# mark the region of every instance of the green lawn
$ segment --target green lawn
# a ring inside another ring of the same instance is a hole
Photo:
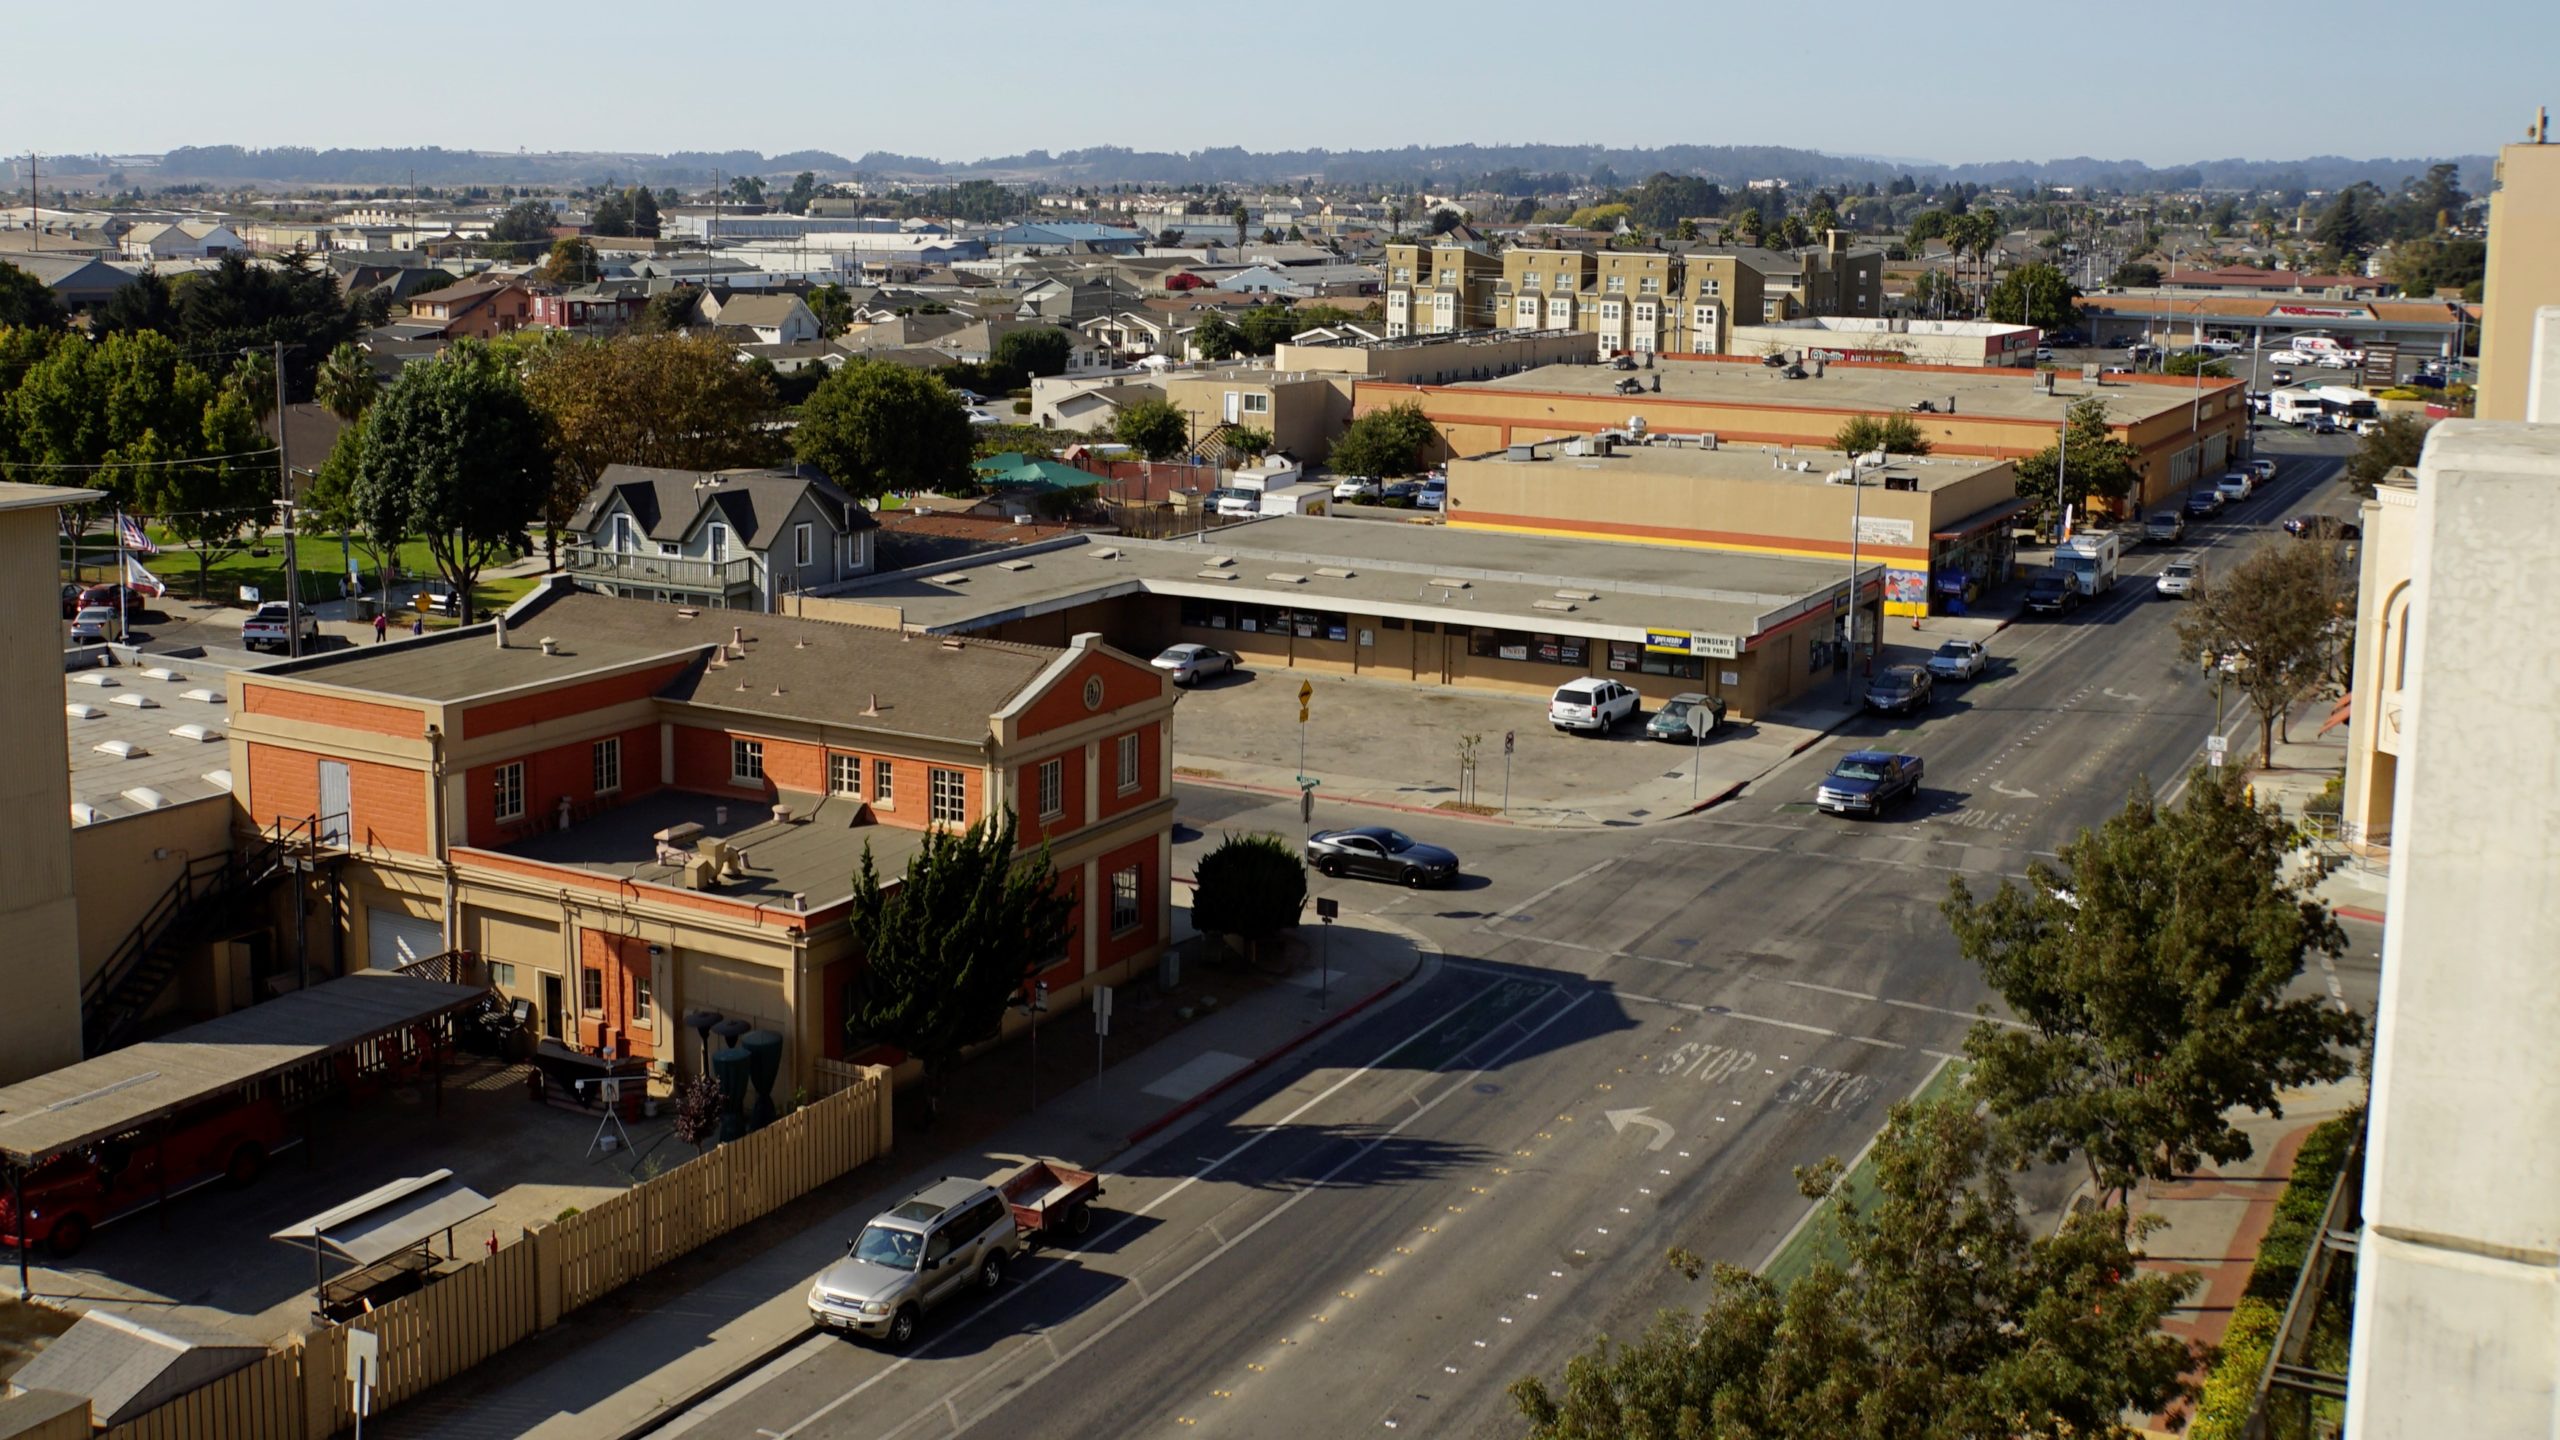
[[[206,569],[205,599],[235,604],[241,586],[256,587],[264,599],[281,599],[286,593],[284,548],[279,534],[216,560]],[[303,599],[313,602],[338,600],[350,553],[359,569],[367,592],[378,591],[381,581],[362,547],[342,548],[336,536],[296,535],[294,547]],[[146,566],[180,598],[197,597],[198,569],[195,553],[155,527],[147,527],[152,540],[162,546],[162,554],[143,558]],[[92,583],[109,579],[116,563],[111,529],[93,529],[81,544],[81,581]],[[534,576],[484,580],[474,588],[474,607],[481,611],[509,603],[533,589]],[[397,561],[404,579],[433,579],[437,572],[424,542],[413,540],[400,547]]]
[[[1765,1278],[1783,1292],[1819,1259],[1845,1266],[1847,1258],[1827,1219],[1830,1200],[1819,1201],[1810,1219],[1785,1244],[1763,1271]],[[1948,1061],[1943,1063],[1911,1098],[1916,1101],[1939,1099],[1962,1084],[1967,1068],[1962,1061]],[[1849,1196],[1862,1208],[1871,1203],[1877,1191],[1871,1147],[1850,1171],[1844,1185]]]

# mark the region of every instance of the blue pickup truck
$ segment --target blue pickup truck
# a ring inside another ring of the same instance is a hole
[[[1922,757],[1859,749],[1842,756],[1817,790],[1816,808],[1831,814],[1877,816],[1894,804],[1917,794],[1924,771]]]

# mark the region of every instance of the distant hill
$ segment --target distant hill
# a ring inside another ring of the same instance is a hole
[[[867,178],[914,182],[980,178],[1068,187],[1152,183],[1408,185],[1450,189],[1540,177],[1634,181],[1658,171],[1697,175],[1729,186],[1777,178],[1799,187],[1881,185],[1905,174],[1924,181],[1963,181],[1985,186],[2055,185],[2137,192],[2197,187],[2329,190],[2367,179],[2388,188],[2443,158],[2459,162],[2466,188],[2483,192],[2490,182],[2488,156],[2365,159],[2325,155],[2292,160],[2221,159],[2164,167],[2087,157],[1929,165],[1776,146],[1684,144],[1645,149],[1589,145],[1525,144],[1504,146],[1410,146],[1390,150],[1256,152],[1228,146],[1181,153],[1110,146],[954,161],[874,150],[856,159],[817,149],[770,155],[753,152],[492,152],[423,147],[356,149],[187,147],[161,157],[155,180],[246,184],[398,186],[421,185],[586,184],[608,179],[697,186],[722,173],[788,177],[806,169],[825,179]]]

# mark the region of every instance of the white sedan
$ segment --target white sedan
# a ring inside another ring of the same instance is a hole
[[[2303,365],[2313,363],[2312,356],[2289,349],[2281,349],[2271,353],[2267,358],[2269,364],[2282,366]]]
[[[1168,647],[1150,661],[1152,667],[1170,672],[1175,686],[1188,686],[1212,676],[1232,673],[1236,662],[1235,655],[1202,644],[1184,643]]]
[[[1332,488],[1332,498],[1338,500],[1361,500],[1379,498],[1381,491],[1380,482],[1375,478],[1357,475],[1341,477]]]

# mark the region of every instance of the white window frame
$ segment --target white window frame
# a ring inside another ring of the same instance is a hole
[[[731,781],[735,784],[761,784],[765,779],[763,747],[761,740],[732,737],[731,758]]]
[[[1064,813],[1063,757],[1053,757],[1038,763],[1036,771],[1036,801],[1040,818],[1046,820],[1060,818]]]
[[[967,823],[965,771],[954,768],[936,766],[928,769],[929,821],[962,826]]]
[[[681,545],[676,542],[658,542],[658,555],[662,557],[677,557],[681,555],[682,551]]]
[[[1113,936],[1124,935],[1138,928],[1142,918],[1140,899],[1141,872],[1139,867],[1133,866],[1112,872],[1110,879],[1110,929]]]
[[[859,800],[862,795],[863,756],[831,751],[828,756],[828,780],[829,794]]]
[[[621,737],[615,736],[596,740],[592,747],[591,767],[594,792],[599,795],[617,793],[622,789]]]
[[[1558,272],[1552,288],[1555,293],[1569,295],[1577,293],[1579,288],[1575,278],[1568,273]]]
[[[1241,412],[1245,414],[1270,414],[1272,397],[1266,392],[1245,392],[1240,395]]]
[[[1654,323],[1656,319],[1656,306],[1648,302],[1637,302],[1633,308],[1633,318],[1636,323],[1647,325]]]
[[[814,526],[807,522],[799,522],[793,526],[794,562],[796,568],[807,568],[814,563]]]
[[[1642,294],[1658,294],[1661,289],[1661,281],[1660,277],[1648,274],[1640,277],[1638,290]]]
[[[872,773],[872,802],[875,808],[895,809],[895,791],[894,768],[892,762],[886,758],[874,759]]]
[[[1600,305],[1600,318],[1603,325],[1616,325],[1622,320],[1623,308],[1620,302],[1606,301]]]
[[[612,549],[619,553],[638,553],[640,549],[640,538],[635,520],[630,514],[618,512],[613,516],[612,533]]]
[[[494,803],[493,818],[501,823],[523,819],[526,813],[525,766],[521,760],[498,765],[493,774]]]
[[[706,531],[706,557],[716,563],[727,561],[730,536],[729,527],[723,523],[713,523]]]
[[[1523,272],[1520,278],[1519,289],[1526,290],[1535,290],[1540,287],[1539,272],[1533,270]]]
[[[1143,782],[1140,770],[1142,759],[1141,735],[1134,731],[1118,737],[1116,742],[1117,788],[1119,794],[1128,794],[1140,788]]]
[[[1625,278],[1623,274],[1614,273],[1607,276],[1605,288],[1607,293],[1614,294],[1622,294],[1625,290]]]
[[[1720,296],[1721,281],[1719,277],[1710,276],[1699,279],[1697,293],[1702,296]]]

